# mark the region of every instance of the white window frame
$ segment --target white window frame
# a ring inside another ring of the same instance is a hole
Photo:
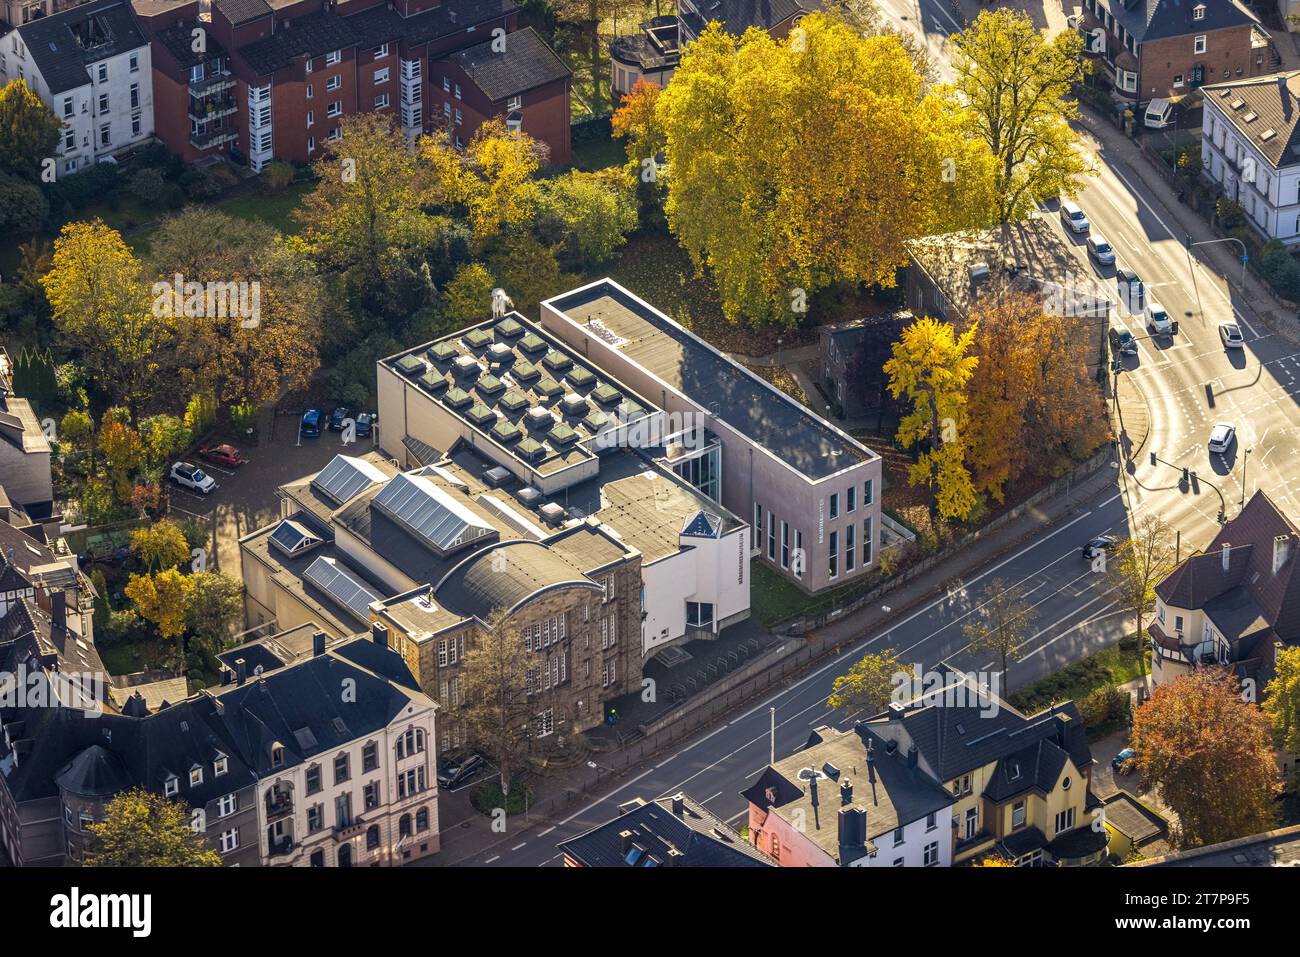
[[[1193,52],[1197,55],[1206,53],[1207,49],[1207,35],[1199,35],[1194,38],[1194,45]]]

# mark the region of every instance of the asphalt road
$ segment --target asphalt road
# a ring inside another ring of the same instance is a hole
[[[769,708],[776,708],[776,753],[780,758],[802,748],[811,730],[826,723],[842,726],[841,716],[825,706],[834,678],[866,651],[892,647],[900,659],[929,667],[941,661],[966,671],[997,672],[998,666],[986,656],[969,654],[963,627],[984,601],[987,584],[997,578],[1022,585],[1028,594],[1035,631],[1022,660],[1011,665],[1007,692],[1113,643],[1131,626],[1126,624],[1105,583],[1081,557],[1081,545],[1096,534],[1125,529],[1129,511],[1117,486],[1081,502],[1072,516],[1033,542],[883,630],[869,635],[830,662],[624,781],[602,796],[556,824],[523,829],[494,848],[466,861],[467,866],[556,866],[562,861],[558,843],[616,816],[618,805],[635,797],[649,799],[683,789],[725,820],[740,821],[746,805],[739,793],[769,761]]]

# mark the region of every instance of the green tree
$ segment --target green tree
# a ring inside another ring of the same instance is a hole
[[[1292,646],[1283,648],[1278,651],[1274,677],[1266,687],[1263,708],[1272,722],[1276,742],[1281,749],[1293,755],[1300,754],[1300,647]]]
[[[46,161],[56,161],[62,122],[27,85],[24,79],[14,79],[0,89],[0,169],[32,181],[39,179]]]
[[[974,508],[975,498],[971,477],[965,465],[966,387],[979,361],[970,352],[978,326],[974,326],[958,336],[950,324],[922,316],[904,329],[902,338],[893,345],[893,356],[884,366],[890,393],[896,400],[906,396],[912,407],[899,424],[896,437],[901,446],[925,445],[909,472],[910,484],[926,484],[931,490],[931,514],[963,520]]]
[[[1146,655],[1148,640],[1144,630],[1146,620],[1153,612],[1156,600],[1155,588],[1175,567],[1176,550],[1170,526],[1157,515],[1148,512],[1135,522],[1129,536],[1121,540],[1102,558],[1104,573],[1113,587],[1116,600],[1124,610],[1133,616],[1140,651],[1139,666],[1143,695],[1147,688]]]
[[[206,571],[193,573],[185,611],[187,630],[204,650],[215,653],[222,650],[236,623],[241,619],[243,611],[243,590],[239,582],[220,574]]]
[[[132,552],[149,572],[172,568],[190,561],[190,549],[182,530],[174,523],[166,518],[151,525],[133,530],[130,536],[130,547]]]
[[[139,424],[139,432],[149,462],[155,466],[162,465],[185,448],[189,444],[191,436],[183,421],[177,416],[166,414],[159,414],[142,419]]]
[[[608,260],[626,240],[626,235],[637,227],[637,208],[631,193],[622,182],[617,182],[605,173],[586,173],[575,170],[566,175],[547,180],[540,185],[539,218],[557,225],[557,232],[572,248],[574,256],[590,265],[597,265]]]
[[[49,209],[44,195],[38,186],[15,175],[0,172],[0,229],[8,236],[27,236],[40,231],[44,225]]]
[[[981,12],[969,29],[953,36],[957,80],[952,91],[953,107],[964,118],[969,135],[982,141],[996,159],[995,190],[998,222],[1006,223],[1025,216],[1038,201],[1060,194],[1070,196],[1078,194],[1080,176],[1090,168],[1077,147],[1082,143],[1068,123],[1078,117],[1077,102],[1069,97],[1071,86],[1081,76],[1083,39],[1078,30],[1064,30],[1048,41],[1027,13],[1004,8]]]
[[[462,684],[461,704],[451,720],[460,720],[468,740],[497,766],[503,795],[510,794],[512,778],[522,769],[532,745],[531,723],[539,709],[528,691],[531,660],[517,630],[499,610],[488,617],[486,627],[477,633],[462,662],[460,677]]]
[[[835,678],[831,694],[827,700],[827,707],[843,712],[847,717],[862,711],[867,717],[880,713],[890,701],[892,691],[898,685],[897,676],[906,675],[892,647],[876,652],[869,652],[849,667],[848,672]]]
[[[193,583],[192,579],[173,567],[150,575],[132,575],[123,592],[133,601],[142,617],[155,625],[161,637],[168,639],[178,638],[184,633],[186,626],[186,612]]]
[[[971,652],[977,654],[992,653],[1000,657],[1004,687],[1007,683],[1007,671],[1009,663],[1019,660],[1023,654],[1023,647],[1032,634],[1031,607],[1021,588],[999,578],[991,581],[986,588],[986,596],[976,613],[964,628]]]
[[[1272,752],[1272,730],[1268,716],[1244,699],[1235,676],[1227,668],[1205,667],[1156,687],[1150,699],[1135,712],[1130,744],[1136,751],[1135,764],[1149,787],[1160,789],[1161,797],[1178,815],[1177,840],[1182,848],[1222,842],[1269,830],[1276,822],[1277,767]]]
[[[202,835],[191,829],[188,810],[182,803],[168,800],[142,788],[136,788],[115,796],[106,806],[104,820],[88,826],[85,865],[92,867],[222,867],[220,855],[206,843]]]
[[[482,264],[475,262],[461,265],[443,291],[445,317],[460,326],[480,321],[490,314],[492,297],[495,282],[492,276]]]
[[[502,243],[487,264],[488,269],[515,302],[526,304],[538,303],[562,291],[572,278],[564,274],[559,265],[555,247],[541,242],[531,231],[520,230],[512,232]]]

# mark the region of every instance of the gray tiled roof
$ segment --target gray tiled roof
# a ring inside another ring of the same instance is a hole
[[[1142,42],[1202,33],[1234,26],[1259,22],[1238,0],[1135,0],[1127,4],[1119,0],[1103,0],[1113,15],[1138,42]],[[1206,7],[1203,18],[1195,21],[1193,10],[1198,4]]]
[[[89,64],[148,45],[127,0],[93,0],[88,3],[51,16],[40,18],[16,28],[53,96],[90,83]]]
[[[1300,162],[1300,70],[1272,75],[1203,86],[1202,94],[1207,104],[1223,114],[1236,130],[1276,168],[1289,166]]]
[[[503,49],[499,51],[494,50],[494,41],[489,41],[453,54],[449,59],[462,68],[483,93],[492,101],[500,101],[572,75],[570,71],[533,28],[529,27],[506,36]]]

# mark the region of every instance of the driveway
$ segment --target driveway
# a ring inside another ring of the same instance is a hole
[[[215,528],[216,552],[209,560],[209,570],[216,570],[241,581],[238,541],[241,537],[279,518],[278,486],[320,470],[336,453],[362,455],[374,448],[373,437],[362,438],[345,448],[339,433],[326,431],[316,438],[299,438],[297,432],[298,416],[277,416],[270,438],[255,446],[220,437],[240,448],[250,460],[235,471],[203,462],[203,468],[217,480],[219,487],[208,496],[197,495],[172,483],[170,490],[171,512],[179,519],[197,519]]]

